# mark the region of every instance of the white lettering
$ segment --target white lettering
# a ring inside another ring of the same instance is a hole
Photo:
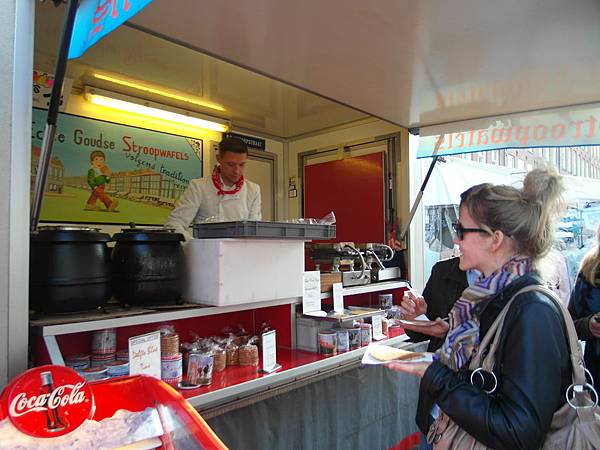
[[[25,393],[20,393],[14,397],[9,406],[9,414],[13,417],[18,417],[36,411],[43,411],[49,409],[54,409],[60,406],[74,405],[82,403],[86,400],[86,396],[84,392],[80,391],[85,382],[81,382],[74,385],[66,385],[57,387],[50,393],[37,396],[34,395],[28,398]],[[70,392],[66,395],[65,391],[70,388]]]

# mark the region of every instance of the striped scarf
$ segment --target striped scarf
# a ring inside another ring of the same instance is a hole
[[[523,256],[514,256],[497,271],[485,278],[477,280],[475,284],[466,288],[449,313],[449,331],[443,344],[434,357],[453,370],[457,370],[467,364],[471,356],[475,352],[480,341],[479,330],[480,324],[479,319],[474,313],[474,308],[482,301],[495,295],[515,279],[523,275],[531,270],[531,259]]]

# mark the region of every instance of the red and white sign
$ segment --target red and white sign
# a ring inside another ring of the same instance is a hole
[[[11,384],[7,400],[8,417],[13,425],[22,432],[30,436],[46,438],[61,436],[74,431],[88,419],[92,418],[94,411],[94,397],[91,389],[85,380],[75,371],[67,367],[47,365],[28,370],[14,380]]]

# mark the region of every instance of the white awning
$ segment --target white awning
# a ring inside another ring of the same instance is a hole
[[[575,107],[563,108],[464,121],[421,128],[417,158],[433,157],[437,146],[437,155],[441,156],[501,149],[569,147],[595,146],[600,145],[600,103]]]

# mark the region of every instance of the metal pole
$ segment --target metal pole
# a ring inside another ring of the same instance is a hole
[[[400,236],[400,242],[405,242],[405,238],[408,232],[411,223],[424,193],[425,188],[428,183],[434,167],[437,162],[438,158],[437,153],[439,152],[439,148],[443,139],[440,137],[437,141],[436,145],[432,154],[433,159],[428,169],[427,173],[419,191],[416,197],[410,212],[408,220]]]
[[[60,104],[60,99],[66,68],[68,51],[70,45],[73,27],[78,4],[78,0],[69,0],[65,13],[63,32],[60,43],[54,76],[54,80],[48,112],[47,122],[45,126],[40,157],[38,163],[31,210],[30,232],[35,232],[38,225],[44,189],[46,183],[48,166],[51,158],[52,148],[54,141],[58,111]]]

